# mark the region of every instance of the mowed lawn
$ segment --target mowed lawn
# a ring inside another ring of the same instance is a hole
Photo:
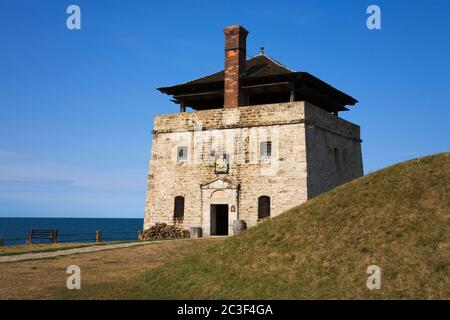
[[[313,199],[241,234],[215,243],[207,248],[199,250],[146,272],[126,284],[109,282],[107,287],[103,285],[93,285],[76,293],[60,291],[59,296],[70,298],[84,298],[105,297],[134,299],[450,299],[450,152],[409,161],[384,169],[348,183]],[[367,268],[372,265],[378,265],[381,271],[381,288],[376,290],[367,289]]]
[[[84,299],[450,299],[450,153],[444,153],[405,162],[362,177],[315,198],[235,237],[179,240],[158,242],[132,248],[77,255],[47,260],[0,264],[0,294],[2,298]],[[81,290],[67,290],[65,269],[74,263],[81,268]],[[378,265],[381,271],[381,290],[369,290],[366,285],[369,265]]]
[[[211,238],[207,239],[194,239],[172,240],[150,243],[130,248],[114,249],[91,253],[85,253],[46,259],[0,263],[0,299],[69,299],[78,298],[95,299],[108,298],[112,299],[125,298],[129,295],[130,284],[136,282],[138,277],[143,273],[171,261],[178,259],[209,246],[213,243],[221,240],[221,238]],[[37,251],[52,251],[57,249],[79,247],[73,243],[69,245],[46,245],[6,247],[2,249],[3,254],[11,253],[15,254]],[[81,270],[81,290],[68,290],[66,284],[69,274],[66,274],[66,268],[71,265],[78,265]],[[114,286],[114,292],[107,289]]]

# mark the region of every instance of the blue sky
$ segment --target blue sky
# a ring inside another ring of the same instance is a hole
[[[43,0],[39,1],[1,0],[0,8],[0,216],[143,217],[153,114],[176,112],[177,107],[154,88],[187,81],[223,68],[223,27],[238,23],[250,30],[247,53],[257,55],[259,46],[264,46],[268,55],[297,71],[307,71],[358,99],[360,104],[341,116],[360,125],[362,129],[364,168],[367,173],[407,159],[449,150],[450,96],[450,0],[415,1],[263,1],[127,1]],[[368,30],[366,8],[371,4],[380,5],[382,15],[382,30]],[[68,30],[66,9],[71,3],[81,6],[81,30]]]

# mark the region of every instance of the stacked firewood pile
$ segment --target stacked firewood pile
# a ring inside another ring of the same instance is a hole
[[[165,223],[156,223],[155,225],[144,231],[140,232],[139,237],[140,240],[146,240],[167,239],[182,238],[186,238],[190,237],[190,232],[175,225],[169,225]]]

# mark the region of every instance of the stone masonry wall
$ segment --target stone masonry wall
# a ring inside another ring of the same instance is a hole
[[[218,179],[225,179],[236,185],[240,185],[238,200],[238,218],[245,220],[249,226],[257,225],[257,211],[258,197],[263,195],[271,197],[271,216],[275,216],[296,205],[306,201],[307,196],[306,183],[306,161],[304,131],[304,102],[298,102],[245,107],[230,109],[218,109],[186,113],[168,114],[155,117],[151,161],[148,183],[145,218],[145,229],[157,222],[172,222],[175,196],[185,196],[185,210],[183,227],[200,226],[206,223],[202,219],[202,208],[208,210],[210,204],[203,199],[200,186]],[[229,174],[214,174],[215,158],[218,153],[228,154],[230,158]],[[272,141],[272,159],[259,159],[260,143],[264,141]],[[177,148],[181,146],[188,146],[188,160],[184,162],[176,162]]]
[[[360,130],[359,126],[337,117],[309,103],[305,103],[306,138],[308,173],[307,183],[308,193],[308,199],[327,191],[363,175],[363,170],[361,150]]]
[[[305,102],[284,103],[161,115],[155,116],[145,215],[144,228],[148,228],[156,222],[173,223],[174,197],[179,196],[185,197],[185,209],[182,227],[201,226],[205,235],[209,235],[209,212],[210,204],[223,202],[232,205],[236,205],[237,212],[230,212],[229,230],[231,230],[232,218],[244,219],[249,227],[257,224],[258,196],[269,196],[271,200],[271,217],[276,216],[316,195],[362,174],[362,167],[359,137],[359,127]],[[216,157],[223,154],[228,154],[230,162],[229,174],[216,174],[214,170]],[[260,142],[272,141],[272,156],[268,159],[260,157]],[[213,197],[220,193],[204,185],[213,186],[217,179],[224,180],[218,185],[229,185],[219,200]],[[335,148],[339,148],[344,159],[338,172],[336,169],[333,154],[328,153]],[[183,146],[188,146],[187,161],[177,162],[177,149]]]

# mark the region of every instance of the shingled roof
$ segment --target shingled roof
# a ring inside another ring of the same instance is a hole
[[[246,71],[241,78],[241,82],[243,86],[249,86],[262,85],[285,82],[291,82],[296,84],[302,98],[306,98],[320,107],[332,111],[342,111],[349,110],[344,106],[357,104],[357,100],[306,72],[296,72],[283,65],[265,54],[261,54],[246,61]],[[160,92],[174,96],[174,102],[180,102],[180,97],[204,93],[206,95],[223,91],[224,79],[224,70],[184,83],[171,86],[157,88]],[[202,109],[206,107],[201,107],[197,109]]]
[[[272,76],[276,75],[292,73],[293,71],[284,66],[267,56],[262,54],[247,60],[246,72],[243,78]],[[185,84],[195,84],[212,82],[219,81],[224,81],[224,72],[223,70],[213,74],[191,81]]]
[[[273,76],[292,73],[293,71],[280,63],[267,56],[263,54],[258,55],[247,60],[247,69],[245,74],[242,78],[260,77]],[[178,88],[186,88],[193,85],[205,84],[209,84],[216,83],[224,81],[224,70],[220,71],[185,83],[184,83],[171,86],[167,87],[161,87],[157,89],[164,93],[171,94]]]

